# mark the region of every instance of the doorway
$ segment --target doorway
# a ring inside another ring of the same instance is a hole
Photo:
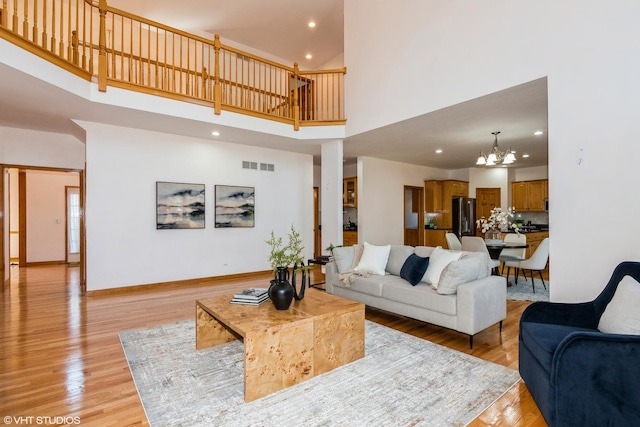
[[[404,244],[411,246],[420,246],[424,245],[424,187],[404,186]]]
[[[5,220],[2,227],[0,247],[2,262],[0,263],[5,286],[10,282],[12,270],[9,266],[12,261],[18,268],[52,264],[66,264],[80,267],[80,276],[84,278],[83,252],[84,248],[82,229],[84,224],[82,216],[84,177],[83,171],[52,168],[43,168],[8,165],[1,165],[3,180],[2,186],[4,197],[0,198],[0,213],[4,214]],[[80,286],[84,293],[84,280]]]
[[[66,200],[65,230],[66,258],[65,260],[68,266],[77,266],[80,261],[80,191],[79,187],[65,186]]]
[[[478,219],[482,217],[488,218],[491,214],[491,210],[497,206],[499,206],[501,202],[501,188],[476,188],[476,218]],[[482,234],[480,229],[476,233]]]

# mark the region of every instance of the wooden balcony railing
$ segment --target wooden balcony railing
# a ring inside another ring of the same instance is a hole
[[[210,106],[219,114],[224,110],[257,116],[292,124],[297,131],[301,126],[344,124],[344,76],[346,69],[315,71],[300,71],[297,64],[289,67],[222,44],[217,34],[212,40],[187,33],[109,6],[105,0],[3,0],[0,10],[0,36],[88,80],[97,77],[99,91],[106,91],[108,86],[118,87]]]

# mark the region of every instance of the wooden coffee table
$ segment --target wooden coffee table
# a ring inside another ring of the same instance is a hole
[[[365,305],[314,289],[308,289],[303,300],[293,302],[288,310],[277,311],[270,300],[259,306],[231,304],[232,295],[222,295],[196,301],[196,348],[201,349],[239,339],[244,340],[244,401],[249,402],[269,394],[331,370],[337,367],[364,357],[364,331]]]

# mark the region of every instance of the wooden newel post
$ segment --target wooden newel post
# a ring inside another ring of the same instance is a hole
[[[102,92],[106,92],[107,84],[107,58],[106,35],[106,21],[107,5],[106,0],[99,0],[99,11],[100,15],[99,26],[99,47],[98,70],[98,89]]]
[[[221,114],[221,107],[222,99],[220,79],[220,62],[219,58],[221,45],[219,35],[216,33],[214,41],[214,91],[213,95],[214,107],[214,112],[217,116]]]
[[[299,73],[299,68],[297,63],[294,63],[294,68],[293,89],[292,87],[293,95],[293,110],[294,130],[298,132],[300,125],[300,118],[299,95],[298,87]]]

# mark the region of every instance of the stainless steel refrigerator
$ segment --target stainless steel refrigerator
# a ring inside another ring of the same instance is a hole
[[[476,230],[475,218],[476,214],[476,199],[464,197],[454,197],[452,200],[452,222],[453,232],[459,237],[466,235],[476,235]]]

